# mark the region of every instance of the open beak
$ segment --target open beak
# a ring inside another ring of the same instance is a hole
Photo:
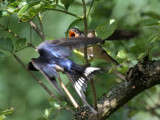
[[[69,38],[76,37],[80,37],[78,33],[77,35],[74,31],[70,30],[68,36],[69,34]]]

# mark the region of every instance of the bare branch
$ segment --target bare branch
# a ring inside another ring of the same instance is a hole
[[[140,93],[149,88],[156,85],[160,84],[160,61],[146,61],[142,63],[140,62],[128,71],[127,76],[128,77],[126,77],[128,81],[124,81],[124,82],[118,85],[113,89],[105,94],[98,102],[97,107],[98,105],[98,118],[101,120],[103,120],[107,118],[117,110],[125,104],[130,100]],[[78,110],[76,116],[75,114],[76,119],[81,120],[87,119],[88,120],[95,120],[95,116],[94,115],[90,110],[89,108],[85,106],[86,107],[80,107],[82,108]]]
[[[44,37],[43,33],[38,27],[31,19],[29,22],[30,26],[34,29],[44,42],[45,39],[45,35]]]

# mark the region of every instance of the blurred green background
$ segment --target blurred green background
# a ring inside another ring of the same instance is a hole
[[[149,12],[159,15],[160,4],[159,0],[101,0],[95,2],[91,11],[91,21],[89,24],[89,29],[94,29],[100,24],[109,18],[115,18],[118,23],[117,28],[120,29],[135,30],[140,31],[140,35],[136,38],[132,39],[129,41],[124,40],[120,41],[107,41],[104,46],[105,50],[109,52],[111,56],[124,65],[124,69],[118,68],[116,70],[125,75],[128,68],[134,66],[142,57],[139,53],[135,54],[129,49],[135,45],[140,45],[141,47],[148,46],[155,44],[154,48],[150,51],[152,59],[160,59],[159,48],[160,42],[155,41],[151,43],[148,39],[153,35],[159,33],[160,28],[158,25],[150,26],[143,26],[139,23],[145,19],[150,19]],[[5,109],[10,107],[14,107],[14,113],[7,116],[6,120],[35,120],[42,117],[45,113],[45,109],[52,107],[49,103],[51,98],[46,92],[28,73],[10,54],[9,56],[4,58],[0,58],[0,109]],[[159,120],[160,109],[156,109],[157,116],[147,109],[147,107],[152,106],[159,104],[160,96],[160,91],[159,86],[155,86],[155,87],[142,93],[129,102],[108,118],[108,120],[151,120]],[[65,33],[70,25],[76,18],[72,16],[62,13],[50,10],[42,13],[44,15],[43,20],[43,25],[45,34],[48,39],[64,38],[66,35]],[[34,45],[36,46],[42,41],[35,31],[31,29],[28,22],[19,22],[17,14],[13,14],[9,17],[4,17],[0,18],[0,24],[6,26],[9,22],[9,28],[15,33],[22,38],[26,38],[28,40],[32,39]],[[98,98],[100,98],[104,92],[105,93],[121,82],[123,81],[117,77],[112,71],[108,72],[105,72],[95,77],[95,84]],[[38,55],[33,48],[27,48],[15,54],[27,65],[31,58],[39,56]],[[75,0],[70,6],[68,10],[69,11],[81,16],[83,15],[83,9],[80,0]],[[61,112],[56,116],[55,120],[69,120],[73,117],[69,112],[65,110],[61,110]],[[95,60],[91,65],[111,67],[111,63],[107,63],[104,61],[99,60]],[[14,43],[17,39],[7,32],[2,30],[0,32],[0,36],[7,36],[11,38]],[[92,99],[91,88],[89,84],[86,94],[88,101],[92,104]],[[35,72],[35,75],[43,81],[48,87],[54,91],[44,78],[40,73]],[[117,57],[118,51],[125,50],[128,58],[121,58]],[[80,99],[78,98],[71,85],[69,85],[69,89],[76,99],[81,103]],[[67,85],[68,81],[63,74],[62,77],[63,80]],[[33,21],[39,25],[37,17],[34,17]],[[91,1],[89,0],[85,2],[87,3],[87,7],[88,9]],[[53,112],[52,116],[55,116],[57,113]],[[73,59],[77,60],[76,56],[74,56]]]

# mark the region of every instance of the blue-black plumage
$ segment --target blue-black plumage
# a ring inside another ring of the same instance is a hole
[[[30,63],[28,65],[28,69],[31,70],[37,70],[41,72],[45,77],[52,85],[57,91],[61,96],[65,98],[63,93],[57,83],[55,78],[59,76],[58,75],[57,72],[61,71],[66,73],[70,79],[73,86],[78,94],[81,98],[84,103],[95,113],[97,112],[88,104],[88,103],[85,98],[84,92],[86,89],[88,81],[93,77],[93,75],[95,72],[100,70],[100,68],[92,67],[88,67],[76,64],[76,63],[68,58],[69,57],[71,56],[71,50],[75,48],[78,48],[83,47],[89,45],[96,44],[102,42],[102,40],[98,38],[91,38],[80,37],[76,38],[67,38],[49,41],[49,40],[43,42],[36,48],[38,52],[41,55],[37,58],[32,58]]]

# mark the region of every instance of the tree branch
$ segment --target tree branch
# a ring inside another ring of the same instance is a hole
[[[103,96],[101,98],[98,102],[97,107],[98,105],[98,118],[101,120],[103,120],[107,118],[117,110],[125,104],[130,100],[140,93],[147,89],[152,87],[153,86],[160,84],[160,61],[144,61],[143,63],[141,62],[134,66],[134,68],[130,68],[127,74],[126,79],[129,81],[124,81],[124,82],[118,85],[113,89]],[[85,107],[81,107],[77,112],[75,116],[77,118],[75,119],[82,120],[86,119],[89,120],[95,120],[95,117],[88,107],[84,106]]]
[[[34,29],[44,42],[45,38],[45,37],[43,33],[38,27],[31,19],[29,22],[30,26]]]

